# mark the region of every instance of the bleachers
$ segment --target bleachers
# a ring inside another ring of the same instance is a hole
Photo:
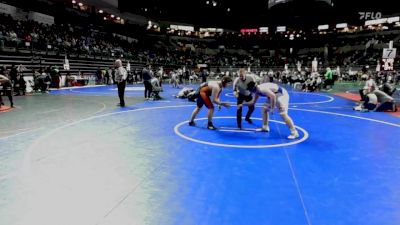
[[[8,55],[0,54],[0,65],[4,65],[8,67],[12,65],[22,65],[27,68],[23,72],[23,76],[32,76],[35,70],[37,70],[41,68],[44,69],[50,66],[58,66],[60,70],[61,75],[64,75],[68,73],[73,74],[78,74],[78,71],[89,75],[93,75],[99,68],[102,69],[108,68],[113,66],[114,59],[69,59],[70,69],[69,71],[64,70],[63,66],[64,62],[65,56],[60,55],[59,57],[54,56],[36,57],[28,56]],[[138,69],[142,69],[144,64],[138,63],[130,62],[131,67],[133,70]],[[123,62],[127,64],[127,61]]]
[[[9,68],[13,65],[17,66],[21,65],[25,68],[22,72],[24,78],[27,82],[27,91],[30,92],[34,77],[33,76],[34,72],[40,69],[45,69],[54,66],[58,66],[60,72],[61,86],[65,86],[63,85],[66,84],[67,75],[72,76],[74,75],[77,76],[80,74],[82,78],[86,79],[91,84],[95,84],[96,77],[95,74],[97,70],[102,69],[107,69],[113,66],[114,59],[95,59],[91,58],[83,59],[69,59],[70,70],[64,70],[64,65],[65,56],[61,55],[57,57],[58,56],[35,56],[35,57],[24,55],[5,55],[4,52],[1,52],[0,57],[0,66],[5,66]],[[143,68],[144,64],[130,62],[131,68],[132,70],[141,69]],[[124,61],[125,66],[128,61]]]

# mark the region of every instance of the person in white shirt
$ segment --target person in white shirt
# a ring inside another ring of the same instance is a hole
[[[374,111],[376,108],[378,104],[378,100],[377,96],[373,93],[368,93],[364,98],[364,102],[354,107],[353,110],[365,112]]]
[[[367,94],[379,89],[372,76],[370,75],[363,88],[364,89],[360,89],[359,92],[361,99],[361,101],[364,101],[364,99]]]
[[[269,101],[269,105],[265,104],[262,109],[263,117],[263,122],[262,131],[268,132],[270,131],[269,126],[269,112],[273,113],[276,106],[279,110],[280,116],[284,121],[291,131],[287,139],[295,139],[299,137],[299,134],[295,127],[294,122],[288,114],[289,99],[289,95],[287,91],[283,88],[274,83],[265,83],[258,85],[254,82],[250,82],[248,85],[248,90],[255,94],[254,99],[250,102],[245,104],[254,105],[257,101],[260,96],[264,96],[268,97]]]
[[[126,69],[122,66],[122,61],[118,59],[115,62],[115,66],[116,70],[115,75],[115,80],[117,83],[118,90],[118,94],[120,101],[120,102],[118,105],[118,106],[123,107],[125,107],[124,94],[126,85],[127,73]]]
[[[365,102],[363,104],[363,108],[369,111],[371,111],[375,109],[378,104],[378,100],[377,96],[373,93],[368,93],[365,97]]]

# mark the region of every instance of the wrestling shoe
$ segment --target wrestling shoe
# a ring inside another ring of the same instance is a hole
[[[253,124],[252,120],[249,118],[245,118],[245,122],[246,120],[249,124]]]
[[[291,134],[286,138],[293,140],[291,139],[295,139],[299,137],[299,132],[298,134],[297,130],[293,131],[291,131]]]
[[[208,123],[207,129],[211,130],[215,130],[218,128],[214,127],[215,126],[211,123]]]
[[[265,125],[263,125],[261,129],[262,132],[269,132],[270,130],[269,126]]]

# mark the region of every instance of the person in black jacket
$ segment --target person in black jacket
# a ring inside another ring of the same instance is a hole
[[[144,96],[147,100],[150,99],[152,90],[151,79],[153,78],[153,74],[151,70],[151,65],[147,65],[142,71],[142,77],[145,89],[144,94]]]
[[[24,79],[22,74],[18,74],[17,77],[17,83],[15,85],[15,90],[14,90],[16,94],[14,95],[18,96],[21,95],[22,92],[22,95],[25,95],[26,89],[26,81]]]

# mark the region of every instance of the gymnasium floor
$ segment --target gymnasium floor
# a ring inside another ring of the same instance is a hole
[[[16,108],[9,112],[0,113],[0,224],[9,225],[182,225],[260,224],[285,225],[400,225],[400,118],[384,113],[367,113],[353,111],[354,102],[324,93],[290,92],[290,113],[301,135],[297,140],[287,140],[288,130],[276,112],[272,117],[270,133],[258,132],[261,125],[261,114],[259,106],[253,115],[254,126],[243,122],[245,130],[236,130],[236,106],[216,112],[214,123],[220,130],[212,131],[206,129],[206,108],[199,115],[196,127],[188,127],[187,122],[195,103],[173,97],[179,90],[164,84],[163,101],[143,101],[143,89],[141,85],[129,85],[126,91],[127,108],[119,108],[115,106],[118,101],[115,86],[89,87],[53,91],[49,94],[14,98]],[[229,88],[223,92],[223,100],[236,102]],[[259,105],[266,99],[261,98]]]

